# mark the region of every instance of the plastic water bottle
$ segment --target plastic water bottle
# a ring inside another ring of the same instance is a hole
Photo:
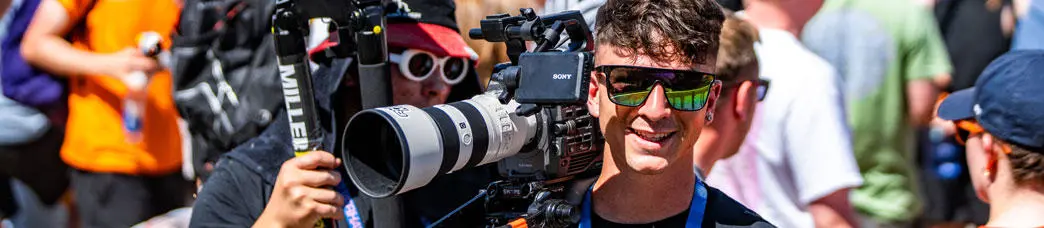
[[[147,89],[150,79],[146,72],[136,71],[124,77],[123,81],[129,91],[123,99],[122,120],[127,137],[128,143],[139,143],[142,139],[142,131],[144,127],[144,119],[148,96]],[[138,48],[146,56],[154,58],[160,53],[160,43],[163,39],[157,32],[144,32],[138,38]]]
[[[147,93],[146,89],[148,82],[148,76],[143,72],[135,72],[125,78],[124,82],[128,88],[128,92],[123,101],[123,123],[127,136],[128,142],[133,143],[140,142],[142,138],[143,120],[145,112],[145,107],[147,99]]]

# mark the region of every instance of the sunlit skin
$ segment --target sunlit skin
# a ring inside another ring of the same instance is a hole
[[[595,72],[592,81],[597,83],[596,107],[598,111],[591,114],[600,119],[599,123],[608,144],[605,151],[607,163],[612,163],[611,168],[617,168],[623,171],[651,175],[663,173],[669,166],[678,161],[680,157],[688,157],[705,124],[706,111],[713,108],[721,85],[715,84],[704,108],[698,111],[679,111],[671,108],[664,95],[664,88],[660,85],[655,86],[646,101],[640,107],[629,107],[616,105],[609,100],[604,83],[604,77]],[[703,72],[714,72],[714,64],[698,64],[695,68],[680,61],[667,63],[657,62],[647,56],[627,57],[613,51],[601,51],[613,48],[608,46],[601,46],[596,56],[596,66],[607,65],[625,65],[684,70],[697,70]],[[638,136],[637,132],[648,134],[670,134],[669,138],[659,142],[653,142]]]
[[[719,99],[718,107],[714,111],[714,121],[703,129],[694,151],[694,163],[706,174],[710,173],[714,163],[718,160],[730,157],[737,153],[751,127],[757,102],[757,85],[751,81],[744,81],[735,84],[732,88],[723,88],[721,93],[729,93],[729,99]],[[741,69],[737,78],[742,80],[757,79],[759,70],[757,61]]]
[[[970,135],[966,141],[966,152],[972,184],[979,198],[990,205],[990,215],[986,227],[1037,227],[1044,226],[1044,219],[1038,215],[1044,210],[1044,184],[1038,180],[1025,180],[1021,183],[1017,182],[1009,155],[1004,151],[1011,151],[1011,147],[993,135],[987,133]]]
[[[970,175],[973,187],[979,199],[987,203],[991,201],[986,193],[989,183],[989,178],[981,174],[977,175],[974,171],[980,171],[985,170],[985,167],[989,159],[984,149],[981,134],[972,134],[967,138],[965,146],[966,150],[966,156],[968,161],[968,170],[971,171]]]
[[[609,100],[603,75],[593,71],[588,98],[588,111],[597,118],[606,142],[603,167],[592,194],[594,212],[608,221],[623,223],[646,223],[663,219],[687,209],[691,200],[695,178],[692,153],[693,147],[706,123],[706,112],[713,109],[721,88],[720,82],[713,84],[705,106],[697,111],[680,111],[672,109],[665,98],[664,89],[661,85],[656,85],[645,102],[637,107],[619,106]],[[601,45],[596,50],[595,65],[623,65],[707,72],[715,72],[714,55],[710,55],[705,62],[693,66],[678,60],[667,62],[658,62],[646,56],[625,56],[613,46]],[[652,141],[638,134],[650,135],[657,134],[668,134],[666,138]]]

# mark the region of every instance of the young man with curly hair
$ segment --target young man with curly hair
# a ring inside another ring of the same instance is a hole
[[[595,54],[595,68],[591,76],[587,105],[590,113],[599,120],[599,125],[605,139],[604,161],[600,176],[585,195],[581,208],[580,227],[628,227],[739,226],[772,227],[755,213],[713,188],[706,186],[693,170],[693,149],[703,127],[713,120],[712,113],[722,85],[714,76],[719,37],[724,17],[719,5],[710,0],[610,0],[598,11]]]

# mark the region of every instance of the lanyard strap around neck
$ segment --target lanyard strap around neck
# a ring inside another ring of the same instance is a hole
[[[701,178],[697,178],[694,188],[694,192],[690,206],[690,207],[685,228],[700,228],[702,223],[707,202],[707,198],[708,192]],[[591,222],[592,221],[591,217],[592,211],[591,207],[592,203],[591,196],[593,185],[586,191],[582,205],[581,222],[580,220],[579,228],[593,228]]]

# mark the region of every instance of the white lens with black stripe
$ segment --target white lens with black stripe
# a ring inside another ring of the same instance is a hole
[[[513,112],[519,107],[519,103],[512,101],[507,104],[500,103],[496,96],[491,94],[482,94],[467,100],[421,109],[407,105],[402,105],[363,110],[352,117],[343,135],[342,156],[345,160],[345,166],[353,183],[364,193],[373,197],[381,198],[399,194],[424,186],[437,176],[498,161],[516,154],[527,144],[536,141],[539,128],[537,116],[518,116]]]

